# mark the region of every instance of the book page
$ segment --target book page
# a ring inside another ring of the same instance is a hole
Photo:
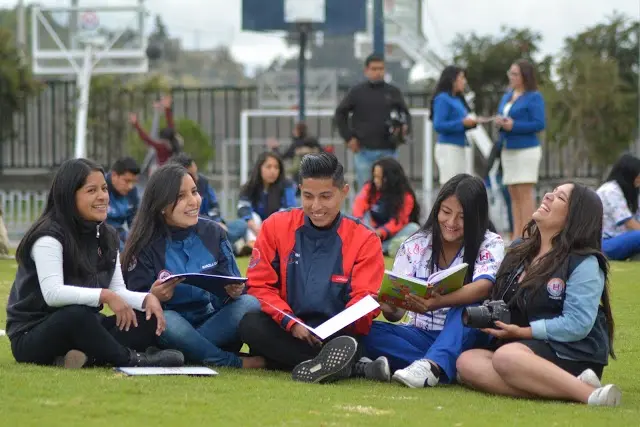
[[[430,276],[428,280],[430,284],[434,285],[441,281],[447,277],[450,276],[459,271],[467,268],[469,264],[463,263],[457,265],[444,270],[438,271],[434,273]]]
[[[371,296],[369,295],[325,322],[314,329],[309,329],[316,335],[323,340],[341,330],[347,326],[378,308],[381,305]]]
[[[146,375],[184,375],[207,376],[219,375],[216,371],[206,367],[175,367],[171,368],[163,367],[120,367],[115,370],[131,376]]]

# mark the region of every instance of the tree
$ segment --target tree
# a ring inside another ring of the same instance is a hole
[[[27,97],[37,92],[42,86],[33,77],[31,71],[30,66],[22,57],[16,46],[16,43],[11,31],[0,27],[0,134],[4,136],[12,134],[14,130],[14,115],[18,112],[23,111],[26,107],[26,101]]]

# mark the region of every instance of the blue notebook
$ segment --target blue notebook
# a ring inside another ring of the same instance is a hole
[[[224,287],[232,284],[245,283],[248,279],[245,277],[239,277],[198,273],[186,273],[184,274],[178,274],[169,276],[163,280],[163,283],[175,278],[184,278],[184,281],[180,283],[197,287],[209,292],[217,296],[224,298],[229,297]]]

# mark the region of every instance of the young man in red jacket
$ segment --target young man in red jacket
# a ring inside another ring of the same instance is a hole
[[[302,207],[273,214],[264,222],[253,251],[248,271],[248,293],[261,300],[262,312],[246,314],[239,326],[241,339],[250,347],[251,354],[263,356],[267,361],[267,366],[274,369],[292,370],[293,380],[312,382],[328,382],[352,376],[357,376],[386,381],[390,378],[388,361],[383,357],[374,361],[364,358],[358,359],[357,337],[369,333],[373,319],[379,314],[379,309],[372,312],[323,342],[295,320],[299,320],[312,327],[316,327],[368,295],[376,296],[382,281],[385,267],[380,240],[373,231],[358,220],[341,214],[340,209],[350,187],[345,183],[343,167],[332,153],[307,154],[301,161],[300,172]]]

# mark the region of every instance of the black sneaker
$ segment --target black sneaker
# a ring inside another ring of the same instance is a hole
[[[332,382],[344,378],[350,377],[352,368],[357,350],[357,342],[353,337],[347,336],[341,336],[332,340],[325,344],[318,355],[313,359],[298,364],[292,371],[292,379],[296,381],[314,383],[323,383]]]
[[[150,348],[144,353],[140,353],[130,349],[130,355],[129,366],[136,367],[182,367],[184,364],[184,355],[180,351],[174,350],[161,350]]]
[[[391,382],[391,376],[390,367],[386,357],[380,356],[374,361],[366,357],[362,357],[353,365],[352,376],[383,382]]]

